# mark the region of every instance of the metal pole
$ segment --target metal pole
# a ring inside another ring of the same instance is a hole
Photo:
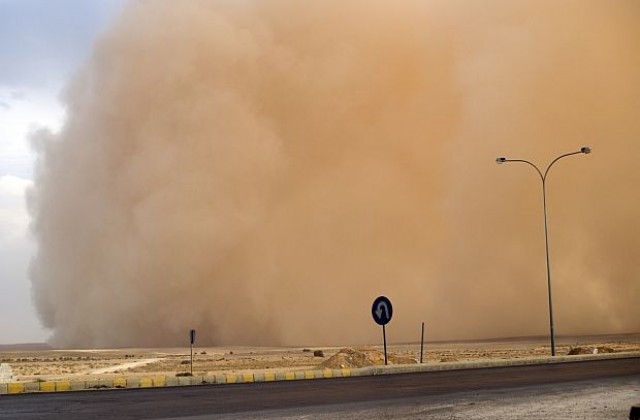
[[[549,318],[550,330],[550,338],[551,352],[552,356],[556,356],[555,345],[554,325],[553,318],[552,291],[551,282],[551,276],[549,252],[548,230],[547,217],[546,194],[546,176],[542,180],[543,192],[543,201],[544,221],[545,243],[546,259],[547,275],[548,297]]]
[[[542,182],[543,199],[544,227],[547,275],[548,297],[550,336],[551,353],[553,357],[556,355],[555,346],[555,340],[553,316],[552,296],[551,277],[549,249],[547,215],[546,194],[546,181],[549,171],[554,164],[559,160],[566,157],[579,154],[587,154],[591,153],[591,148],[586,146],[577,151],[563,154],[555,158],[546,168],[544,175],[542,172],[536,165],[529,161],[521,159],[509,159],[502,157],[497,158],[496,161],[499,164],[510,162],[519,162],[528,164],[536,170],[540,177]]]
[[[191,348],[191,352],[190,375],[193,376],[193,343],[191,343],[190,348]]]
[[[422,322],[421,335],[421,341],[420,358],[420,362],[422,365],[423,361],[423,357],[424,341],[424,322]]]
[[[387,365],[387,351],[386,336],[386,332],[385,325],[383,325],[383,337],[384,351],[384,355],[385,365]]]

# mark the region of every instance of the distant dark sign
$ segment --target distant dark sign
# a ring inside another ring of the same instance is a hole
[[[390,301],[386,296],[380,296],[374,300],[372,308],[372,314],[374,321],[378,324],[383,326],[390,322],[393,314],[393,310],[392,305]]]
[[[196,333],[195,329],[191,329],[190,332],[190,343],[193,344],[195,343],[195,337]]]

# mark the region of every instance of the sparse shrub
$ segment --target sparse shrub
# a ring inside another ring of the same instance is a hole
[[[201,355],[205,355],[208,353],[205,351],[200,352]]]
[[[186,365],[190,364],[190,361],[186,360],[184,360],[179,363],[182,365]]]
[[[324,357],[324,354],[322,350],[318,350],[314,351],[314,357]]]
[[[189,372],[180,372],[175,374],[176,377],[189,377],[193,375]]]

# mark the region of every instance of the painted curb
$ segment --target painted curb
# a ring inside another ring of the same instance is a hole
[[[219,384],[241,384],[261,382],[328,379],[361,376],[370,376],[396,374],[503,367],[531,365],[555,364],[595,360],[640,358],[640,352],[629,352],[594,355],[560,356],[541,358],[498,360],[459,363],[421,364],[377,366],[349,369],[326,369],[265,372],[255,373],[251,371],[207,376],[180,377],[170,376],[162,376],[131,378],[117,378],[109,380],[17,382],[0,384],[0,395],[6,395],[39,392],[43,393],[108,389],[167,387],[204,385]],[[635,420],[640,420],[640,406],[635,406],[631,408],[630,419]]]

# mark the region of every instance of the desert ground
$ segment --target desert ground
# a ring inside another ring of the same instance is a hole
[[[188,376],[191,371],[190,347],[147,349],[138,348],[116,349],[52,349],[45,345],[37,346],[0,346],[0,363],[10,366],[14,381],[42,381],[110,379],[119,377],[174,376]],[[241,371],[300,370],[331,368],[355,368],[385,363],[381,345],[364,346],[310,347],[193,347],[193,376],[236,373]],[[546,337],[477,341],[424,343],[423,363],[436,364],[491,360],[505,360],[523,358],[542,358],[550,355],[550,348]],[[609,336],[574,337],[559,337],[556,342],[557,355],[605,353],[640,352],[640,333]],[[420,359],[420,343],[388,344],[388,358],[390,364],[418,363]]]

